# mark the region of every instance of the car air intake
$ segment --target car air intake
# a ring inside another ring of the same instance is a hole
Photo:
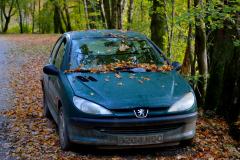
[[[96,130],[103,133],[114,134],[128,135],[129,134],[146,134],[161,133],[175,130],[176,129],[177,129],[184,125],[180,123],[178,124],[172,124],[156,126],[152,126],[138,127],[124,127],[106,128],[95,128],[95,130]]]
[[[91,76],[83,76],[85,77],[81,76],[77,76],[75,77],[83,82],[89,82],[89,80],[92,81],[98,81],[98,80]]]

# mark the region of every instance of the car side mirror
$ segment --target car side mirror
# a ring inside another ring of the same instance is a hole
[[[45,66],[44,65],[43,71],[44,73],[49,75],[53,75],[57,76],[59,71],[56,67],[55,65],[50,64]]]
[[[175,67],[173,69],[177,71],[181,70],[182,66],[181,63],[177,62],[172,62],[172,66]]]

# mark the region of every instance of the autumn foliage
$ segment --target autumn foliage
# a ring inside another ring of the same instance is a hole
[[[41,159],[91,159],[91,157],[80,152],[62,151],[59,144],[57,129],[57,125],[54,121],[43,116],[43,103],[42,99],[43,95],[40,81],[44,62],[49,55],[52,47],[60,35],[4,35],[3,37],[16,44],[8,55],[12,60],[16,61],[11,70],[9,70],[11,76],[10,79],[10,86],[12,89],[11,99],[10,103],[14,108],[3,113],[11,119],[9,126],[8,138],[11,142],[11,145],[14,150],[9,153],[12,155],[18,157],[21,159],[30,159],[34,158]],[[175,155],[174,157],[159,157],[155,153],[154,159],[207,159],[211,160],[216,159],[223,159],[230,158],[235,159],[240,158],[240,148],[239,143],[233,140],[228,134],[229,128],[225,121],[217,116],[212,112],[206,112],[200,109],[197,121],[196,136],[192,145],[187,147],[187,151],[191,151],[192,154]],[[126,159],[123,157],[110,157],[107,155],[96,159]],[[139,82],[147,81],[151,80],[147,77],[142,77]],[[150,159],[146,157],[133,157],[136,159]],[[108,77],[105,80],[107,84],[110,78]],[[114,77],[121,78],[117,73]],[[128,77],[131,78],[135,78],[133,74]],[[116,64],[119,65],[124,65],[127,63]],[[157,151],[161,153],[161,148]],[[120,82],[118,85],[122,85]]]

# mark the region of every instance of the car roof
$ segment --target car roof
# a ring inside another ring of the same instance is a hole
[[[124,38],[124,36],[129,37],[134,37],[145,38],[145,36],[139,33],[131,31],[123,30],[97,30],[93,29],[91,30],[83,30],[68,32],[65,34],[70,34],[73,40],[74,39],[79,39],[88,37],[89,38],[95,38],[99,37],[99,38],[103,37],[101,38],[108,37],[115,37],[113,36],[119,37],[119,35],[122,35]]]

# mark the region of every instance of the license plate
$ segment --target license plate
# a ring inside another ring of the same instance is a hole
[[[118,145],[140,145],[155,144],[162,143],[163,139],[163,135],[161,134],[162,135],[158,135],[142,136],[130,136],[118,137]]]

